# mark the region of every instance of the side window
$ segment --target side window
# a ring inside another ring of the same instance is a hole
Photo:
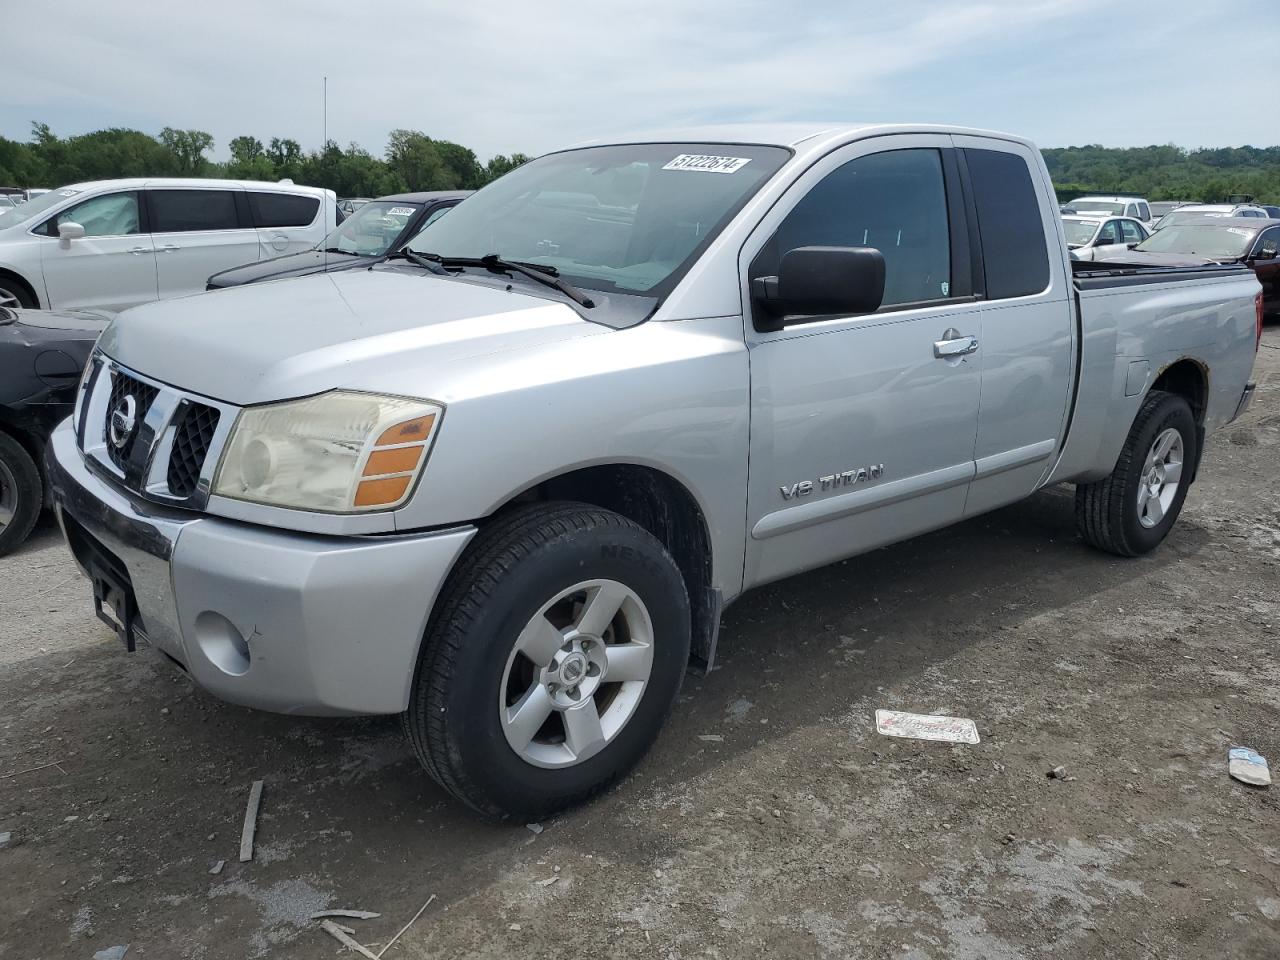
[[[250,191],[248,196],[251,214],[256,227],[269,228],[304,226],[312,224],[320,205],[319,197],[258,191]]]
[[[1144,202],[1138,204],[1138,219],[1145,221],[1150,221],[1151,217],[1151,211],[1149,205]]]
[[[1104,224],[1094,241],[1094,245],[1098,246],[1115,244],[1119,242],[1119,234],[1117,226],[1118,221],[1112,220]]]
[[[431,212],[421,225],[420,230],[433,223],[440,218],[451,209],[453,205],[439,207]]]
[[[885,256],[885,306],[948,298],[951,285],[951,257],[949,223],[941,154],[934,149],[904,149],[857,157],[831,172],[805,195],[783,221],[752,272],[775,273],[782,256],[793,248],[810,246],[875,247]]]
[[[1000,151],[966,148],[964,153],[973,189],[981,237],[988,300],[1038,294],[1048,286],[1050,277],[1048,251],[1038,199],[1026,161],[1018,155]]]
[[[1254,252],[1255,257],[1260,255],[1266,258],[1273,258],[1280,254],[1280,229],[1272,229],[1265,232],[1260,236]]]
[[[1145,236],[1136,222],[1129,220],[1122,220],[1120,223],[1121,236],[1124,243],[1132,243],[1139,242],[1145,238]]]
[[[120,236],[136,234],[140,232],[138,193],[131,192],[102,195],[82,202],[56,215],[47,224],[47,234],[57,237],[60,224],[68,222],[78,223],[84,227],[86,236],[93,237]]]
[[[234,192],[223,190],[194,190],[148,190],[151,214],[151,233],[159,233],[230,230],[239,228]]]

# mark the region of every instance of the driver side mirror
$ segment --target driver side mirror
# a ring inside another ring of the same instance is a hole
[[[781,329],[783,316],[791,315],[828,316],[873,313],[880,307],[884,296],[885,266],[883,254],[873,247],[843,247],[809,246],[794,248],[782,256],[778,276],[755,277],[751,283],[753,299],[775,319],[765,329]]]
[[[1094,241],[1093,246],[1096,247],[1113,245],[1116,241],[1110,237],[1100,237]]]
[[[69,249],[72,240],[81,239],[85,237],[85,229],[81,224],[69,221],[61,223],[58,227],[59,245],[62,249]]]

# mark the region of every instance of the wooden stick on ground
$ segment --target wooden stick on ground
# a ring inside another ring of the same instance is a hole
[[[379,955],[375,954],[348,935],[335,922],[325,919],[319,926],[345,946],[370,960],[378,960]]]
[[[241,863],[252,861],[257,818],[264,782],[260,780],[255,780],[252,785],[245,816],[242,834],[239,858]]]
[[[413,917],[386,945],[381,948],[376,957],[381,958],[400,938],[413,924],[436,898],[434,892]]]

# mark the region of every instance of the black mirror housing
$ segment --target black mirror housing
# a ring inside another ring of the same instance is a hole
[[[839,314],[862,314],[875,312],[882,305],[885,282],[885,266],[883,254],[877,249],[869,247],[844,247],[808,246],[792,249],[782,256],[778,277],[756,277],[752,283],[753,297],[775,317],[790,314],[824,315]]]

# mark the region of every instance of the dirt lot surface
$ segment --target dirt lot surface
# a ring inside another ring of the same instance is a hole
[[[1280,327],[1270,326],[1258,359],[1259,395],[1247,417],[1213,438],[1179,526],[1155,555],[1127,562],[1086,549],[1073,532],[1071,490],[1049,491],[1015,507],[750,594],[726,614],[719,670],[687,681],[673,720],[641,770],[600,801],[532,829],[483,823],[445,797],[416,766],[394,720],[310,721],[250,712],[213,701],[149,653],[129,656],[91,614],[90,594],[47,520],[29,546],[0,563],[0,959],[81,958],[126,943],[133,958],[337,957],[343,949],[306,918],[325,906],[378,910],[379,919],[347,921],[376,953],[434,893],[435,898],[387,957],[608,957],[1095,958],[1280,957],[1280,787],[1251,789],[1226,777],[1228,746],[1250,744],[1280,766],[1280,499]],[[876,707],[955,714],[975,719],[982,743],[959,747],[884,738],[873,730]],[[241,821],[252,780],[265,780],[255,860],[237,862]]]

